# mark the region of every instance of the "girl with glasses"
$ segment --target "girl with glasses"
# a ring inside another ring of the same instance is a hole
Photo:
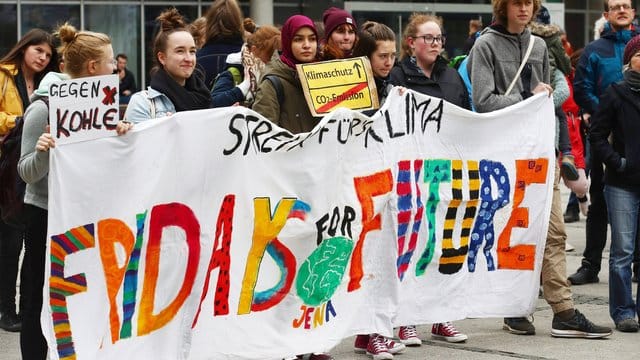
[[[402,45],[401,60],[391,71],[390,82],[394,85],[402,86],[418,92],[443,99],[458,106],[470,109],[468,93],[462,80],[456,71],[448,66],[448,62],[441,55],[446,38],[442,33],[441,20],[435,16],[415,13],[410,18],[403,35],[404,40]]]

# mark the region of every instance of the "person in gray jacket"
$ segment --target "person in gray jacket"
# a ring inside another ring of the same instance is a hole
[[[477,40],[469,55],[468,70],[471,76],[473,104],[478,112],[489,112],[513,105],[537,93],[546,92],[551,95],[549,55],[547,48],[543,40],[533,36],[527,26],[541,7],[541,0],[492,0],[493,12],[496,22],[487,28]],[[545,299],[554,312],[551,335],[557,337],[570,337],[599,338],[611,335],[612,329],[595,325],[574,307],[571,290],[566,278],[566,257],[565,252],[566,234],[563,220],[559,187],[560,170],[556,163],[551,215],[542,263],[541,280]],[[503,329],[515,334],[526,335],[535,335],[535,326],[525,317],[504,318]],[[524,67],[511,92],[506,94],[512,80],[516,77],[529,45],[533,40],[533,47]]]
[[[47,358],[47,345],[40,325],[40,314],[43,303],[43,290],[45,273],[47,238],[49,149],[55,147],[55,141],[47,129],[49,118],[49,111],[47,101],[50,83],[69,78],[63,74],[49,73],[42,81],[38,90],[34,93],[31,104],[25,112],[21,148],[21,155],[18,165],[18,173],[27,185],[24,199],[26,222],[25,247],[22,270],[25,274],[21,286],[27,287],[23,314],[23,326],[20,337],[21,354],[23,359],[38,360]],[[57,30],[62,43],[61,53],[64,60],[64,68],[71,78],[77,78],[112,74],[115,69],[115,62],[110,38],[104,34],[85,31],[79,32],[71,25],[64,24]],[[130,124],[119,121],[116,131],[120,134],[124,134],[131,128]]]

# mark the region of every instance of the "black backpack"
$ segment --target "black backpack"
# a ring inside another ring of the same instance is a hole
[[[284,91],[282,83],[280,77],[274,74],[268,74],[264,76],[265,79],[271,82],[276,92],[277,97],[278,101],[279,104],[282,105],[284,101]]]
[[[0,138],[0,185],[0,214],[2,218],[7,224],[18,225],[22,224],[21,218],[24,201],[24,197],[26,186],[25,182],[20,178],[17,168],[21,153],[21,148],[22,134],[24,123],[24,118],[20,116],[16,118],[15,125],[7,134]],[[49,107],[48,98],[45,97],[40,99]]]

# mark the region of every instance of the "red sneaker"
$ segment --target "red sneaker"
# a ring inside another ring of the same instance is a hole
[[[357,335],[355,340],[354,347],[354,352],[357,353],[362,354],[366,353],[368,344],[369,343],[370,335]]]
[[[439,340],[443,340],[449,342],[457,343],[458,342],[463,342],[467,340],[468,336],[460,332],[455,328],[451,322],[444,322],[446,323],[432,324],[432,338]]]
[[[384,340],[388,350],[392,355],[394,355],[403,351],[406,347],[405,345],[400,342],[397,342],[390,338],[385,337],[381,336]]]
[[[413,325],[409,326],[400,326],[398,336],[401,343],[407,346],[419,346],[423,343],[417,334],[416,327]]]
[[[374,360],[392,360],[394,356],[390,353],[386,343],[386,339],[378,334],[371,334],[367,347],[366,354],[372,356]]]

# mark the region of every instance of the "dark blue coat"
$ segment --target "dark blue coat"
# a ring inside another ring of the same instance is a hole
[[[214,40],[207,43],[196,53],[197,61],[197,65],[205,75],[205,85],[210,89],[212,88],[216,76],[226,68],[226,62],[228,54],[239,52],[243,44],[242,38],[237,39],[221,40]]]
[[[228,70],[224,70],[219,75],[215,81],[215,83],[211,92],[213,107],[222,107],[231,106],[236,103],[245,101],[245,97],[241,90],[236,85],[232,73]]]

